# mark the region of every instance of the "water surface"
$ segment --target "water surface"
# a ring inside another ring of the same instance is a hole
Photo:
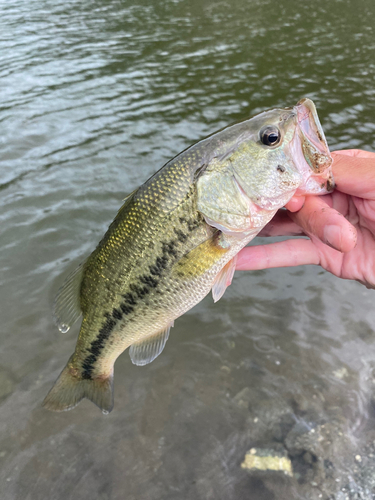
[[[341,281],[314,267],[239,273],[219,304],[214,305],[210,296],[177,321],[163,354],[147,367],[134,367],[126,352],[116,363],[114,411],[107,417],[86,400],[73,411],[57,415],[43,410],[40,404],[74,348],[78,325],[67,335],[59,334],[52,321],[51,308],[55,293],[64,279],[94,248],[122,202],[123,198],[178,152],[215,130],[267,108],[294,105],[302,96],[314,99],[331,148],[362,148],[375,151],[375,29],[373,0],[317,2],[254,0],[213,1],[206,0],[114,1],[97,0],[13,1],[0,2],[0,230],[1,234],[0,475],[2,499],[184,500],[375,499],[374,425],[375,339],[374,293],[356,283]],[[254,474],[240,467],[249,449],[283,450],[294,465],[293,478],[278,473]]]

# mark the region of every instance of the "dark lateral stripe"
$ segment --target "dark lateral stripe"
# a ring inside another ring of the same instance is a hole
[[[87,349],[88,355],[84,360],[82,364],[82,378],[87,379],[91,379],[95,364],[99,357],[106,343],[117,323],[133,312],[137,303],[141,300],[153,290],[157,289],[160,280],[169,264],[173,264],[179,254],[178,247],[189,237],[179,230],[175,230],[177,239],[162,243],[162,255],[157,257],[154,264],[149,267],[150,273],[138,277],[137,283],[133,283],[129,285],[130,291],[122,296],[124,300],[118,308],[114,308],[111,313],[104,313],[105,319],[98,336],[95,340],[91,342],[90,347]]]
[[[177,236],[178,240],[183,243],[184,242],[188,239],[188,235],[184,233],[184,232],[179,229],[176,229],[175,227],[174,231]]]
[[[92,341],[89,349],[90,355],[86,357],[82,364],[82,378],[87,379],[91,379],[94,365],[99,355],[105,344],[105,343],[116,324],[116,322],[112,317],[107,317],[107,318],[99,332],[99,334],[96,340]]]

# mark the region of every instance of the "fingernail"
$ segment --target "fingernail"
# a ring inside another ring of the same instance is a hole
[[[291,200],[284,206],[291,212],[295,212],[299,210],[303,207],[305,201],[305,197],[303,196],[294,196],[296,197],[292,197]]]
[[[341,242],[342,236],[341,229],[339,226],[335,225],[328,225],[324,227],[324,237],[325,243],[332,247],[333,248],[338,250],[341,251]]]

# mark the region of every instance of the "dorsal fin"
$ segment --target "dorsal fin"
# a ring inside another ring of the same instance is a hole
[[[118,212],[116,217],[125,209],[133,198],[135,194],[138,190],[140,188],[137,188],[129,194],[123,199],[123,203]]]
[[[80,298],[80,293],[83,271],[83,264],[80,264],[75,271],[72,272],[66,279],[56,296],[53,309],[53,313],[55,324],[62,333],[68,332],[72,325],[78,320],[81,315]]]
[[[169,335],[170,329],[173,325],[173,321],[172,323],[162,330],[153,335],[152,335],[141,341],[132,344],[129,350],[129,354],[132,362],[139,366],[143,366],[147,364],[152,362],[163,350],[168,339]]]
[[[226,288],[230,285],[236,268],[237,255],[227,263],[216,277],[212,289],[212,294],[214,302],[216,302],[222,297],[225,292]]]

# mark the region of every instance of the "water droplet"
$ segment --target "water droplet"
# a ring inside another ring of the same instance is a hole
[[[102,414],[107,415],[110,413],[110,412],[104,409],[102,409]]]
[[[275,345],[274,342],[271,337],[264,335],[263,335],[253,339],[254,343],[254,346],[257,351],[260,352],[264,353],[271,352],[275,349]]]
[[[62,323],[63,324],[59,324],[58,327],[59,331],[63,333],[67,333],[69,331],[70,327],[69,325]]]

